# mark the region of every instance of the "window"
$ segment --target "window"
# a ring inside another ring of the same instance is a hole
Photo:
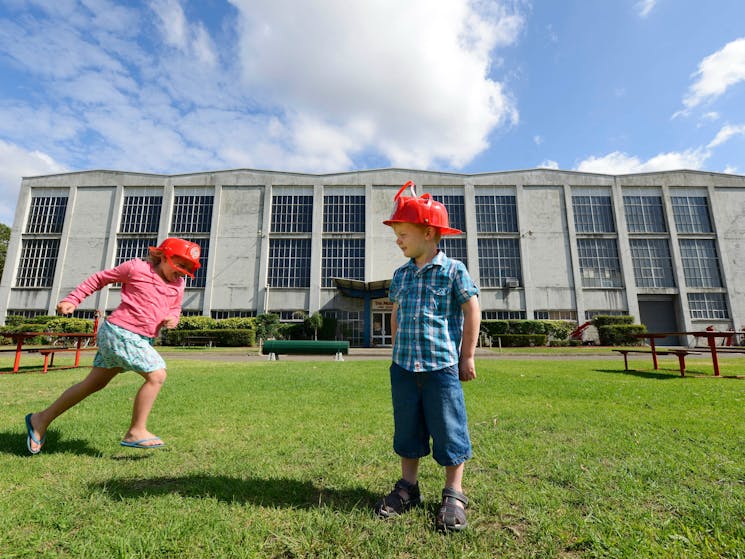
[[[479,255],[480,278],[482,287],[504,287],[506,278],[514,278],[521,282],[520,255],[519,243],[517,239],[483,238],[478,239]]]
[[[627,225],[629,233],[661,233],[667,231],[664,218],[662,198],[658,196],[624,196],[624,206]]]
[[[117,250],[115,260],[115,267],[129,260],[138,258],[144,260],[148,260],[149,254],[149,246],[157,246],[157,237],[139,238],[124,237],[117,240]]]
[[[577,321],[577,315],[576,311],[570,310],[536,310],[533,317],[537,320],[554,320]]]
[[[6,314],[6,325],[8,324],[7,320],[9,317],[16,316],[27,318],[34,318],[38,316],[43,316],[47,315],[47,310],[21,309],[7,309]]]
[[[365,233],[365,195],[324,195],[324,225],[323,229],[324,233]]]
[[[329,318],[337,320],[336,329],[336,336],[349,341],[351,346],[356,346],[358,347],[363,345],[363,313],[356,311],[330,310],[323,310],[322,314],[324,318]]]
[[[468,266],[466,239],[461,237],[446,236],[441,238],[438,248],[442,249],[449,258],[460,260],[467,268]]]
[[[308,288],[310,285],[311,239],[270,239],[269,253],[268,282],[270,287]]]
[[[222,319],[231,318],[239,318],[256,317],[256,310],[211,310],[211,318],[218,320]]]
[[[333,287],[332,277],[359,280],[364,280],[365,256],[365,244],[364,239],[322,239],[322,287]]]
[[[689,293],[688,297],[690,316],[694,319],[728,319],[729,315],[724,293]]]
[[[119,233],[153,233],[157,236],[159,226],[162,204],[162,196],[153,196],[125,195],[124,199],[120,229]]]
[[[458,229],[465,232],[466,228],[465,217],[465,203],[463,195],[433,195],[433,199],[441,203],[445,206],[448,213],[449,226],[453,228]]]
[[[175,235],[194,233],[204,233],[209,234],[212,223],[213,203],[214,197],[211,195],[177,195],[174,199],[174,207],[171,228],[171,232]]]
[[[615,229],[610,196],[572,196],[575,226],[577,233],[614,233]]]
[[[24,239],[22,243],[21,252],[16,282],[16,287],[51,287],[53,282],[60,243],[60,239]]]
[[[589,310],[585,312],[585,320],[591,320],[597,316],[624,316],[628,315],[628,311],[618,310]]]
[[[621,287],[622,283],[620,265],[616,243],[615,239],[578,239],[579,262],[583,287]]]
[[[681,239],[679,240],[684,273],[687,287],[721,287],[722,285],[716,248],[714,240],[704,239]]]
[[[271,230],[272,233],[312,233],[313,198],[313,195],[272,195]]]
[[[518,232],[516,204],[516,196],[511,196],[478,195],[475,197],[477,228],[477,233]]]
[[[671,199],[676,227],[679,233],[709,233],[713,231],[711,224],[708,207],[708,202],[706,197],[699,197],[693,196],[685,197],[673,196]]]
[[[31,201],[26,229],[26,233],[31,234],[61,234],[66,213],[68,197],[41,197],[33,196]]]
[[[637,287],[647,287],[651,288],[666,287],[675,287],[670,249],[666,239],[631,239],[630,243],[635,276]]]
[[[526,319],[526,311],[482,311],[482,319],[487,320],[522,320]]]

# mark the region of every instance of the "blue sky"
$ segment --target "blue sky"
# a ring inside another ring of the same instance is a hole
[[[476,173],[541,167],[617,174],[679,169],[745,174],[745,7],[743,0],[371,0],[199,0],[54,0],[0,0],[0,222],[12,224],[21,176],[91,169],[170,173],[246,168],[319,173],[390,167]]]

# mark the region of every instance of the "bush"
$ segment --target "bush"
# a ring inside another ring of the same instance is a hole
[[[562,340],[567,341],[570,334],[576,327],[577,325],[575,321],[561,320],[547,320],[543,322],[545,328],[545,332],[549,340],[561,341]]]
[[[642,334],[646,332],[646,326],[639,324],[611,324],[598,327],[599,339],[600,345],[606,346],[615,345],[640,345],[644,341],[632,336],[635,334]]]
[[[220,329],[247,329],[256,330],[256,319],[251,317],[231,317],[233,318],[228,318],[216,320],[215,328]]]
[[[499,345],[501,342],[501,347],[523,347],[546,346],[546,334],[502,334],[494,337],[494,345]]]
[[[166,331],[165,344],[175,346],[185,344],[185,338],[192,336],[209,336],[214,340],[212,345],[220,347],[241,347],[254,346],[256,342],[255,331],[251,329],[237,329],[216,328],[212,329],[202,329],[186,330],[176,329]]]
[[[178,330],[199,330],[212,329],[217,327],[217,321],[211,317],[201,316],[181,316],[179,323],[176,328]]]
[[[618,324],[634,324],[634,317],[629,315],[596,315],[592,320],[592,324],[599,330],[602,326]]]

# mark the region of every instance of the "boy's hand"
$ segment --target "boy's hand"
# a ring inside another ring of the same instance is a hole
[[[459,379],[464,382],[466,382],[475,379],[476,377],[475,365],[474,358],[461,358],[459,362]]]
[[[62,301],[57,305],[56,309],[59,314],[63,315],[67,315],[72,314],[76,307],[75,305],[71,303],[66,301]]]
[[[168,317],[161,322],[161,326],[168,329],[172,329],[175,328],[178,322],[177,318],[173,317]]]

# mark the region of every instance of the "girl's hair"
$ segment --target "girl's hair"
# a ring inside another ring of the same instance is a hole
[[[155,266],[159,264],[163,259],[164,261],[164,256],[161,250],[156,248],[152,248],[149,252],[148,258],[148,262]]]

